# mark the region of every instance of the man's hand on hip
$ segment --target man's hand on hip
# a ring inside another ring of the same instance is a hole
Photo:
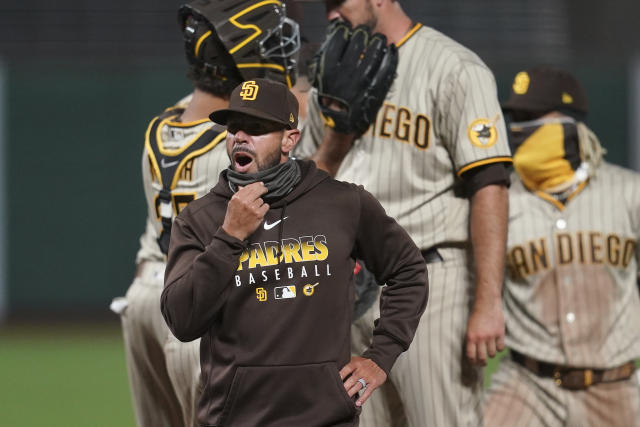
[[[356,402],[356,406],[362,406],[369,397],[373,391],[385,382],[387,378],[386,373],[374,362],[370,359],[355,356],[351,358],[351,361],[340,370],[340,376],[344,383],[345,389],[350,397],[354,396],[358,392],[364,389],[363,393]]]
[[[269,209],[269,205],[262,200],[261,196],[267,193],[267,187],[261,182],[256,182],[240,188],[231,198],[228,204],[222,228],[228,234],[240,240],[244,240],[254,232],[258,227]]]
[[[500,299],[493,301],[476,301],[468,321],[466,337],[466,354],[472,363],[484,366],[487,360],[487,356],[493,358],[496,354],[504,349],[505,323]]]

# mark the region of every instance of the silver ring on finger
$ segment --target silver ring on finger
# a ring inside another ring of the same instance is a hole
[[[362,386],[361,391],[363,391],[367,388],[367,384],[365,380],[362,378],[361,378],[357,380]]]

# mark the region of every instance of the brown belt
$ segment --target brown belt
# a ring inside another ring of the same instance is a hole
[[[541,377],[552,377],[557,385],[564,388],[574,390],[583,390],[594,384],[619,381],[628,379],[632,376],[636,368],[634,362],[628,362],[620,366],[609,369],[598,369],[576,368],[558,365],[540,361],[531,358],[511,349],[511,358],[517,363],[523,366],[535,374]]]

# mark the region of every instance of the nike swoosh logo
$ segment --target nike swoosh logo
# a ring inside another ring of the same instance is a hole
[[[289,217],[285,217],[281,220],[276,221],[270,225],[266,220],[264,224],[264,229],[267,230],[269,230],[273,228],[278,225],[281,221],[286,219]]]
[[[171,162],[165,162],[165,160],[163,157],[161,160],[161,167],[164,168],[168,168],[176,165],[180,162],[178,160]]]

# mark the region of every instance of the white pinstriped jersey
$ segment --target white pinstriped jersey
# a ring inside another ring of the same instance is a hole
[[[226,151],[225,140],[226,130],[207,119],[184,123],[176,121],[177,115],[165,118],[160,124],[157,133],[164,149],[168,152],[176,152],[184,148],[205,131],[212,128],[217,131],[217,136],[208,146],[208,150],[187,161],[181,169],[177,172],[178,176],[175,187],[172,191],[172,197],[173,219],[187,203],[206,194],[218,181],[220,172],[229,166],[229,159]],[[148,261],[166,261],[159,247],[156,239],[160,236],[162,229],[158,200],[158,194],[162,189],[162,185],[155,170],[154,164],[146,142],[142,158],[142,173],[145,196],[147,204],[147,214],[146,229],[140,240],[140,248],[137,254],[136,262]],[[156,160],[156,167],[161,168],[168,163],[162,158]],[[188,97],[177,104],[177,106],[186,105],[190,98]]]
[[[637,286],[640,254],[637,242],[640,236],[640,174],[603,162],[596,174],[563,206],[547,195],[529,192],[515,173],[512,178],[507,258],[508,273],[504,290],[508,346],[537,359],[563,365],[594,368],[611,368],[640,357],[640,299]]]
[[[337,174],[336,179],[361,184],[381,202],[388,214],[396,219],[408,232],[419,247],[424,249],[443,242],[462,242],[468,239],[469,200],[459,194],[460,182],[456,176],[474,167],[494,162],[511,161],[505,127],[497,97],[495,81],[491,72],[474,53],[436,30],[417,24],[399,44],[399,61],[396,78],[377,116],[376,122],[354,145],[345,158]],[[321,142],[324,124],[321,119],[315,89],[310,98],[308,121],[295,154],[299,157],[310,157]]]

